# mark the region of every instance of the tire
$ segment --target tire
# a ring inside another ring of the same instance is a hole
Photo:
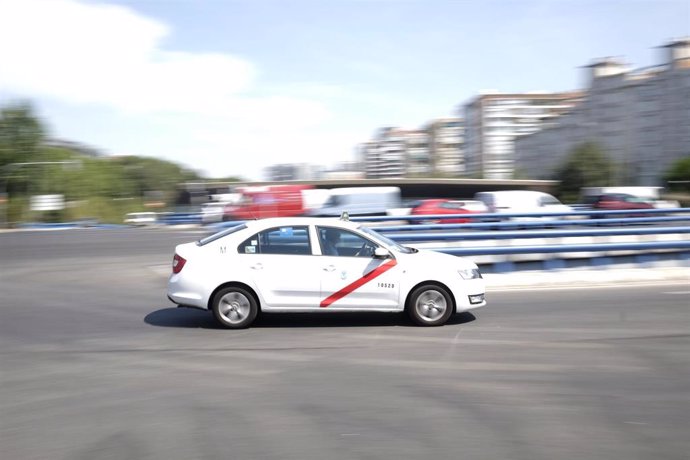
[[[418,287],[411,293],[406,310],[409,316],[414,323],[420,326],[440,326],[447,322],[454,310],[452,298],[446,288],[433,284],[426,284]]]
[[[218,291],[213,299],[212,308],[215,317],[220,324],[227,328],[234,329],[239,329],[246,328],[252,324],[256,318],[259,310],[257,301],[253,294],[243,288],[237,287],[227,287]]]

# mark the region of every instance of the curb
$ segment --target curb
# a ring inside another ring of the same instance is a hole
[[[595,287],[630,285],[661,284],[687,284],[690,292],[690,270],[686,267],[655,267],[603,268],[579,269],[569,269],[549,271],[528,271],[504,273],[489,273],[483,275],[487,286],[487,290],[506,290],[526,288],[577,289],[585,289]]]

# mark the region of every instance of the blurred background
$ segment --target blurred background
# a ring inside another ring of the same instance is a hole
[[[472,199],[476,192],[512,188],[540,189],[569,204],[582,204],[584,187],[627,186],[657,187],[660,197],[688,206],[690,179],[690,8],[686,1],[636,2],[630,7],[617,2],[351,2],[298,2],[288,7],[280,2],[159,2],[29,1],[0,2],[0,219],[5,228],[28,222],[123,223],[130,212],[200,212],[240,198],[241,187],[297,182],[325,188],[414,179],[473,181],[475,188],[448,188],[446,193],[402,192],[407,202],[429,198]],[[520,183],[516,181],[548,180],[549,184]]]

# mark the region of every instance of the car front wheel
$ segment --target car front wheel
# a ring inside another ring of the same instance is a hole
[[[258,313],[258,304],[253,294],[242,288],[238,287],[227,287],[218,291],[214,297],[212,308],[215,317],[224,327],[235,329],[247,328],[255,319]]]
[[[417,287],[410,296],[407,307],[407,312],[414,323],[421,326],[439,326],[445,323],[451,317],[453,310],[453,305],[451,297],[447,289],[437,285],[429,284]]]

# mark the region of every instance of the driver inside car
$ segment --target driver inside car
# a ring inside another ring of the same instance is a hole
[[[321,237],[322,253],[325,255],[336,256],[340,255],[336,246],[340,238],[340,234],[337,230],[331,229],[324,229],[321,233]]]

